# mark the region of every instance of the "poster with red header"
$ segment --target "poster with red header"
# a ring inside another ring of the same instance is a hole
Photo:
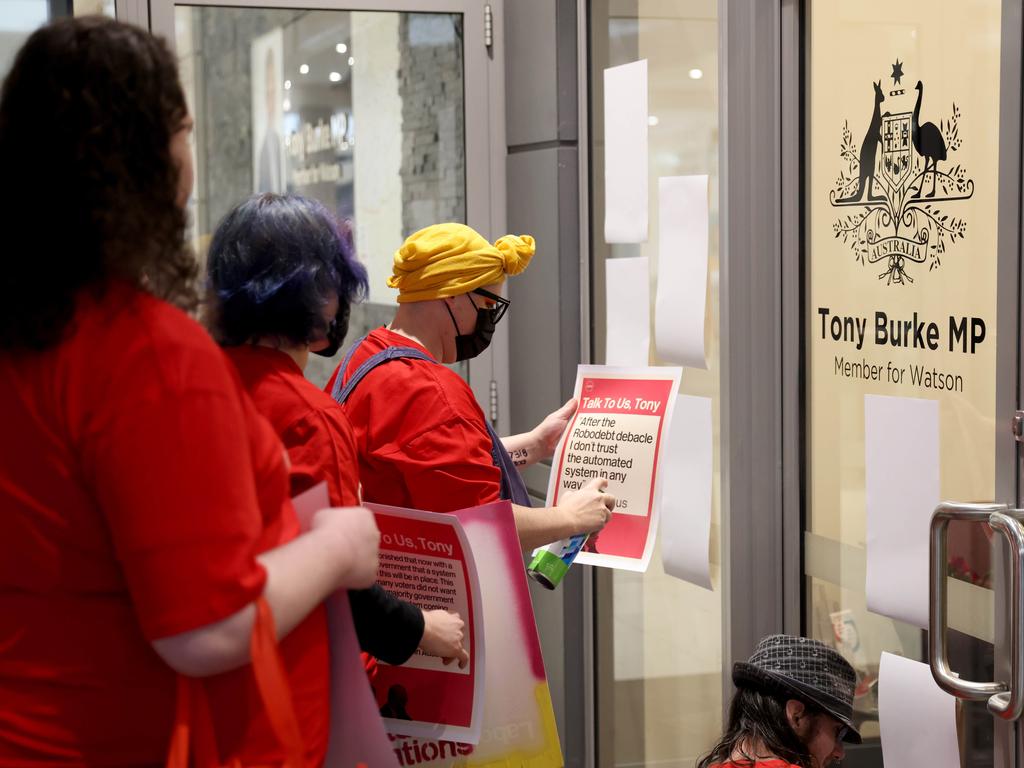
[[[375,695],[360,657],[346,592],[337,592],[326,602],[331,646],[331,725],[325,768],[350,768],[361,765],[371,768],[521,768],[561,768],[564,763],[534,615],[511,505],[505,501],[457,511],[452,515],[413,513],[412,518],[442,523],[453,516],[461,526],[464,553],[476,552],[475,562],[468,556],[464,564],[471,576],[469,593],[473,615],[467,647],[475,668],[473,720],[480,736],[476,742],[446,739],[427,724],[427,736],[407,734],[417,723],[402,720],[397,733],[386,734]],[[329,506],[325,483],[292,500],[304,528],[308,528],[315,512]],[[397,508],[369,505],[377,514],[409,512]],[[486,633],[489,650],[484,659],[483,640]]]
[[[400,768],[562,768],[564,763],[521,550],[510,501],[502,501],[453,512],[459,520],[474,554],[483,598],[479,605],[486,636],[486,664],[477,651],[477,672],[486,680],[483,697],[480,740],[474,744],[391,734],[392,746]]]
[[[480,586],[473,555],[462,526],[455,515],[431,513],[372,504],[366,504],[374,512],[381,535],[378,582],[384,589],[426,611],[439,609],[458,613],[465,623],[463,644],[469,655],[469,662],[465,667],[416,651],[408,661],[398,667],[378,662],[378,670],[372,684],[378,707],[388,733],[421,738],[475,744],[480,740],[484,658],[483,621],[480,606]]]
[[[592,479],[602,477],[608,480],[607,491],[616,497],[615,513],[604,529],[589,539],[576,559],[577,563],[645,572],[650,561],[658,528],[660,463],[683,369],[676,367],[625,368],[604,366],[579,366],[574,394],[579,406],[555,453],[555,462],[549,481],[548,506],[556,505],[563,494],[581,488]]]

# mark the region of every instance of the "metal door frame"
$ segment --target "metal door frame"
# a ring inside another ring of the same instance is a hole
[[[1017,336],[1012,346],[1004,342],[1004,332],[997,336],[997,429],[1001,415],[1024,407],[1024,378],[1021,374],[1021,365],[1024,358],[1024,307],[1022,303],[1024,272],[1021,268],[1024,219],[1021,186],[1024,179],[1022,143],[1024,136],[1021,89],[1024,76],[1024,46],[1021,39],[1024,26],[1024,4],[1019,0],[1003,0],[1001,20],[1000,125],[1000,166],[1004,171],[1000,176],[998,225],[999,275],[997,321],[999,330],[1013,327]],[[1021,470],[1022,454],[1019,443],[1013,442],[1010,424],[1006,422],[1006,449],[1001,442],[997,450],[1013,454],[1013,459],[997,461],[997,492],[1015,500],[1018,507],[1024,506],[1024,474]],[[1018,768],[1024,764],[1024,731],[1020,723],[1008,723],[996,720],[994,739],[995,763],[998,768]],[[995,672],[997,679],[1009,679],[1010,626],[1009,591],[1004,588],[996,602],[995,644]],[[1005,554],[1001,551],[995,586],[1005,584],[1009,568]]]
[[[800,533],[802,496],[801,369],[803,362],[800,332],[802,281],[800,271],[801,132],[799,0],[719,0],[721,273],[723,589],[726,593],[723,664],[748,657],[761,637],[776,632],[800,633],[802,608],[802,550]],[[733,689],[730,674],[723,675],[723,703],[730,701]]]
[[[1021,0],[1003,0],[1001,17],[1000,126],[1000,172],[998,202],[998,222],[997,353],[996,422],[997,431],[996,498],[1016,501],[1016,507],[1024,504],[1020,467],[1021,452],[1012,435],[1011,425],[1014,411],[1024,406],[1024,392],[1021,375],[1022,321],[1021,291],[1022,199],[1021,194],[1022,164],[1022,4]],[[1009,656],[1011,628],[1009,624],[1009,591],[1004,587],[1009,570],[1006,554],[1001,550],[994,564],[995,586],[997,590],[995,625],[995,675],[997,679],[1009,679]],[[994,763],[997,768],[1019,768],[1023,755],[1019,745],[1022,730],[1020,724],[994,719]]]
[[[170,0],[116,0],[116,18],[150,28],[153,33],[164,36],[173,49],[175,42],[174,9],[176,5],[227,7],[269,7],[282,9],[435,13],[460,13],[464,20],[463,60],[466,222],[492,240],[504,234],[506,214],[505,165],[504,33],[501,25],[492,22],[503,17],[503,0],[264,0],[191,0],[181,3]],[[497,413],[494,423],[500,434],[506,434],[509,426],[508,324],[500,324],[489,349],[469,363],[469,382],[484,412],[493,417],[492,403]],[[491,35],[490,45],[485,38],[485,26]]]

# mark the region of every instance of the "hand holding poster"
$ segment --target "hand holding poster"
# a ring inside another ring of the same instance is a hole
[[[616,497],[615,511],[608,525],[599,533],[589,538],[577,558],[580,563],[645,572],[653,552],[654,537],[658,528],[657,482],[659,478],[658,467],[681,376],[681,367],[621,368],[598,366],[579,366],[574,394],[580,406],[555,453],[556,458],[548,490],[548,506],[556,506],[563,495],[581,488],[590,480],[602,477],[608,480],[607,491]]]
[[[330,650],[330,729],[327,754],[324,763],[325,768],[350,768],[359,764],[378,768],[397,768],[399,763],[393,751],[368,685],[366,670],[362,662],[347,593],[341,589],[329,597],[326,604]],[[315,513],[330,506],[326,482],[321,483],[292,499],[301,527],[308,530]]]
[[[455,516],[367,504],[374,511],[381,536],[378,583],[393,594],[427,611],[440,609],[457,613],[465,620],[464,645],[469,654],[469,664],[463,669],[456,663],[443,664],[442,659],[424,654],[419,650],[401,666],[392,666],[380,663],[373,685],[381,715],[389,732],[406,736],[473,743],[479,741],[483,678],[483,621],[480,606],[480,588],[472,553],[461,525]]]
[[[351,768],[360,763],[376,768],[449,768],[455,764],[464,768],[560,768],[564,765],[518,538],[509,502],[497,502],[444,515],[372,505],[382,532],[382,574],[391,569],[390,581],[400,582],[403,576],[383,561],[403,557],[405,569],[428,568],[411,560],[434,557],[451,561],[458,558],[470,585],[462,615],[467,621],[473,696],[472,727],[479,735],[478,743],[457,742],[438,735],[458,732],[398,718],[399,733],[386,734],[378,710],[387,704],[387,696],[375,703],[360,659],[346,594],[338,592],[327,602],[331,644],[331,726],[326,768]],[[294,499],[300,519],[306,527],[313,514],[328,505],[325,483]],[[438,530],[423,523],[440,525],[457,532],[458,551],[450,537],[432,538]],[[412,540],[419,553],[414,556],[395,538],[396,529]],[[446,582],[459,580],[443,574],[436,575],[438,591],[452,589]],[[400,667],[379,666],[375,683],[379,690],[382,670],[403,670],[408,664]],[[411,694],[404,708],[418,717]],[[485,625],[490,651],[484,659],[483,641]],[[430,600],[430,587],[415,587]],[[458,601],[448,594],[434,600]],[[414,727],[428,736],[409,735]],[[425,666],[438,663],[418,656]],[[429,670],[413,669],[414,674],[426,675]]]
[[[485,680],[480,741],[475,744],[392,735],[392,748],[401,768],[449,768],[454,765],[467,768],[560,768],[564,765],[529,591],[522,561],[522,555],[510,505],[506,500],[455,512],[474,554],[482,597],[479,605],[486,634],[487,650],[485,663],[478,650],[476,658],[477,671]]]

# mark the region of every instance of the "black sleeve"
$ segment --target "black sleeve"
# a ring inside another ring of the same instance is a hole
[[[361,649],[388,664],[402,664],[410,658],[420,643],[424,629],[423,613],[418,607],[398,598],[375,583],[370,589],[349,591],[349,596],[356,633]]]

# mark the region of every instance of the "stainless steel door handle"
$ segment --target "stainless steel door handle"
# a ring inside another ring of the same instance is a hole
[[[975,701],[989,701],[989,709],[995,714],[1006,719],[1018,719],[1024,706],[1024,685],[1017,680],[1024,672],[1018,658],[1021,647],[1020,621],[1024,617],[1019,608],[1022,598],[1021,579],[1024,556],[1024,536],[1019,523],[1007,514],[1009,507],[1004,504],[959,504],[946,502],[939,505],[933,513],[930,530],[929,632],[930,665],[935,682],[944,690],[958,698]],[[1005,682],[978,682],[963,680],[949,668],[947,636],[948,625],[947,576],[948,550],[947,536],[949,523],[954,519],[972,522],[989,523],[1007,537],[1016,553],[1012,555],[1013,581],[1013,604],[1016,615],[1011,617],[1015,652],[1012,678],[1014,682],[1013,691]]]
[[[1009,544],[1011,573],[1010,625],[1011,629],[1010,652],[1010,675],[1009,690],[1005,693],[995,694],[989,698],[987,706],[991,713],[1007,720],[1018,720],[1024,712],[1024,660],[1020,657],[1024,649],[1024,583],[1024,530],[1018,520],[1003,512],[994,512],[990,517],[990,526],[1005,536]]]

